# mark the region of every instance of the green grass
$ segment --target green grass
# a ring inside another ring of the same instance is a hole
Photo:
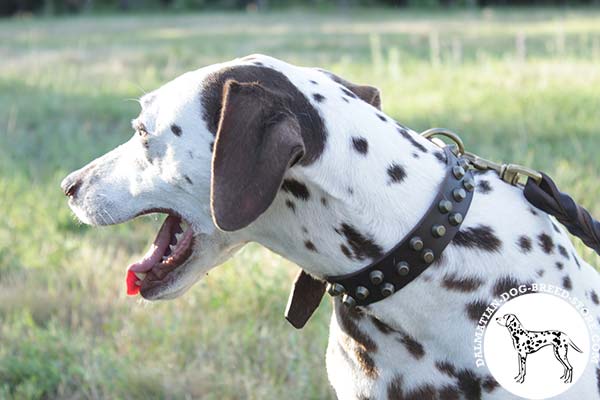
[[[0,399],[76,398],[320,399],[333,397],[326,378],[324,361],[330,305],[326,301],[306,329],[298,333],[285,322],[282,315],[294,266],[253,244],[178,300],[149,305],[124,296],[124,266],[143,253],[158,224],[150,216],[122,226],[94,229],[75,223],[58,186],[63,175],[129,138],[129,121],[137,113],[137,104],[132,99],[189,69],[255,52],[267,53],[299,64],[321,66],[354,81],[373,84],[382,89],[385,112],[417,130],[441,125],[459,131],[470,149],[490,158],[527,164],[545,171],[596,215],[600,215],[600,157],[600,11],[590,10],[522,10],[434,13],[387,10],[352,12],[341,16],[296,12],[261,15],[227,14],[97,17],[0,21],[0,203],[3,213],[0,223]],[[596,268],[600,261],[580,244],[579,249]]]

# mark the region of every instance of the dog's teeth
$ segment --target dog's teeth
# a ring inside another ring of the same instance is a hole
[[[137,278],[140,278],[138,279],[143,280],[145,278],[146,274],[147,273],[141,272],[134,272]]]
[[[182,221],[181,224],[182,231],[185,232],[189,227],[187,223],[188,222]]]

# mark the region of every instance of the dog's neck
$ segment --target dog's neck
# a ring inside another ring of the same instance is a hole
[[[253,227],[253,239],[296,263],[307,271],[319,277],[350,273],[367,265],[401,241],[423,216],[436,194],[445,173],[445,161],[439,148],[414,132],[404,128],[388,117],[366,104],[357,108],[357,114],[345,118],[332,111],[327,117],[329,133],[326,151],[318,162],[308,167],[295,167],[290,170],[280,192],[271,208]]]

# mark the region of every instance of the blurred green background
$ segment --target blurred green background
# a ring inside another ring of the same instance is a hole
[[[215,270],[181,299],[152,305],[125,296],[124,276],[126,265],[144,253],[160,222],[146,216],[121,226],[92,229],[76,223],[58,186],[63,176],[130,137],[129,121],[139,110],[135,98],[190,69],[260,51],[298,64],[324,67],[352,81],[371,84],[382,89],[384,110],[402,123],[419,130],[439,125],[459,131],[470,149],[490,158],[526,164],[545,171],[596,215],[600,215],[600,10],[590,9],[541,9],[426,10],[350,9],[344,13],[299,11],[259,13],[223,13],[22,18],[0,21],[0,311],[0,399],[148,399],[333,399],[327,380],[324,361],[330,305],[326,300],[307,328],[299,332],[286,323],[282,315],[295,266],[253,244],[228,263]],[[578,243],[582,255],[597,268],[599,259]]]

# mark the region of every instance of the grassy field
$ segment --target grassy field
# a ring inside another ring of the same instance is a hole
[[[441,125],[460,132],[471,150],[492,158],[522,163],[547,171],[565,189],[600,217],[600,11],[558,9],[438,13],[394,11],[361,11],[338,16],[300,12],[262,15],[225,14],[8,20],[0,22],[0,238],[0,399],[79,398],[102,399],[333,399],[326,377],[324,361],[330,305],[326,301],[306,329],[298,333],[281,317],[295,266],[253,244],[178,300],[150,305],[125,296],[124,275],[126,265],[144,252],[159,222],[148,216],[122,226],[92,229],[75,222],[58,187],[62,176],[130,137],[129,121],[139,110],[134,99],[186,70],[259,51],[299,64],[321,66],[356,82],[368,83],[382,88],[385,112],[416,130]],[[600,262],[587,248],[578,247],[587,260],[599,268]]]

